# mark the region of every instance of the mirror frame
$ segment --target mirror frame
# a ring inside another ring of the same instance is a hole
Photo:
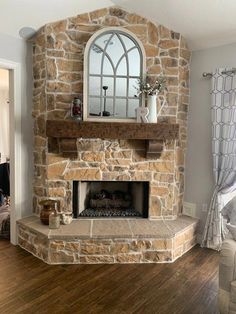
[[[91,45],[93,44],[97,37],[110,31],[112,32],[117,31],[123,32],[133,39],[139,47],[140,49],[142,60],[141,68],[142,74],[141,72],[142,79],[146,72],[146,55],[143,44],[140,40],[135,34],[128,30],[124,28],[120,27],[105,27],[100,30],[96,32],[91,36],[86,45],[84,53],[84,60],[83,83],[83,121],[110,122],[136,122],[136,118],[124,118],[126,119],[99,117],[89,117],[88,112],[88,85],[89,75],[88,71],[89,59],[89,53]],[[141,98],[141,106],[144,107],[144,97],[142,93]]]

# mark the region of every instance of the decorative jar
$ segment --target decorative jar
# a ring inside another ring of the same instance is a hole
[[[57,202],[56,200],[52,200],[48,199],[46,200],[42,200],[40,203],[40,204],[42,207],[42,208],[40,212],[40,219],[43,224],[48,225],[49,225],[49,217],[51,213],[57,214]]]

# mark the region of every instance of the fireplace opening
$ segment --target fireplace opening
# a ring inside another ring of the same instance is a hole
[[[76,218],[80,217],[99,218],[111,218],[118,217],[148,218],[149,182],[137,181],[133,182],[127,181],[73,181],[73,216]]]

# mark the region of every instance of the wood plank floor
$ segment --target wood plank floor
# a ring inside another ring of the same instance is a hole
[[[211,250],[203,249],[197,246],[173,264],[141,264],[121,265],[117,264],[111,265],[71,265],[49,266],[21,249],[13,246],[6,241],[0,240],[0,314],[31,313],[38,314],[45,313],[56,314],[61,313],[102,314],[124,314],[128,313],[153,314],[217,314],[218,265],[219,257],[218,253]]]

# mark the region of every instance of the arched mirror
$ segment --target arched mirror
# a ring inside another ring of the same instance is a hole
[[[136,88],[138,80],[143,77],[144,69],[144,50],[139,40],[131,33],[119,28],[110,28],[98,32],[92,36],[87,45],[85,53],[84,92],[84,120],[109,120],[113,119],[117,120],[131,120],[135,121],[136,115],[135,109],[142,105],[142,98],[136,96],[137,92]]]

